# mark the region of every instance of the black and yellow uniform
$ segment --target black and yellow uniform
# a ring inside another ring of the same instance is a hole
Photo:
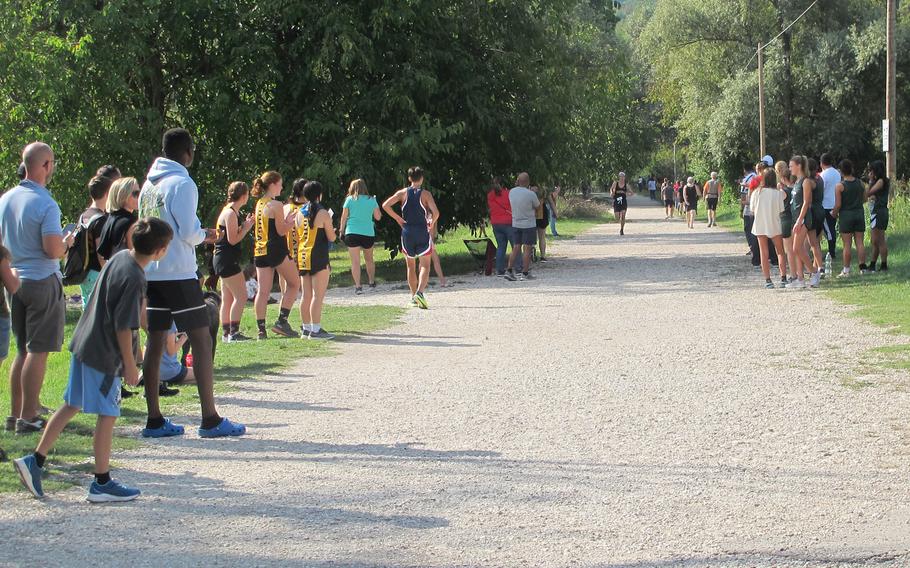
[[[881,190],[872,196],[872,200],[870,204],[870,228],[884,231],[888,229],[889,215],[888,203],[890,186],[890,179],[883,179],[883,186]]]
[[[865,189],[863,184],[860,180],[854,179],[850,181],[844,180],[841,182],[844,188],[841,194],[841,206],[838,213],[839,217],[839,229],[841,233],[850,233],[865,232],[865,226],[864,209],[863,205]]]
[[[288,242],[285,236],[278,234],[275,224],[275,220],[266,215],[266,208],[274,199],[264,196],[257,201],[255,212],[255,230],[254,263],[256,267],[274,268],[279,266],[289,257]]]
[[[242,254],[242,247],[241,242],[232,245],[228,240],[226,225],[222,224],[217,229],[217,238],[214,244],[213,265],[214,273],[221,278],[229,278],[241,272],[240,261]],[[237,226],[237,231],[241,231],[241,227],[238,213]],[[227,210],[230,206],[224,208]]]
[[[307,209],[297,230],[299,240],[297,256],[297,262],[300,275],[314,275],[329,267],[329,244],[324,228],[311,229],[309,212]],[[318,204],[311,204],[310,208],[315,208],[315,212],[311,212],[313,220],[323,207]]]
[[[289,254],[289,257],[296,262],[296,252],[298,248],[299,239],[298,234],[298,230],[292,229],[287,232],[286,237]],[[290,211],[296,214],[300,211],[304,204],[295,203],[292,201],[288,203]]]

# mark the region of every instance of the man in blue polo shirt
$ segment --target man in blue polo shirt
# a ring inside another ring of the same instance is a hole
[[[34,142],[24,148],[22,157],[26,172],[24,180],[0,197],[0,234],[12,257],[11,263],[22,281],[19,289],[10,299],[11,328],[16,338],[17,354],[10,368],[12,411],[6,422],[6,428],[20,434],[41,431],[47,420],[40,415],[40,398],[49,352],[60,352],[63,341],[65,310],[60,261],[67,249],[61,227],[61,210],[46,188],[55,170],[54,152],[46,143]]]

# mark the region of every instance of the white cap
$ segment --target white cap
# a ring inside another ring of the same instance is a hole
[[[626,176],[625,172],[619,172],[619,177],[626,177]]]
[[[766,156],[762,157],[761,161],[765,163],[767,166],[772,167],[774,166],[774,162],[773,158],[769,155],[764,155]]]

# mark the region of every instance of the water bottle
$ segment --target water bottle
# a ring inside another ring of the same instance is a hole
[[[826,253],[825,262],[825,274],[826,276],[831,274],[832,272],[832,258],[830,253]]]

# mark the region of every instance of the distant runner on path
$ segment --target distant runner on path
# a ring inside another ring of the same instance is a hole
[[[709,180],[705,183],[704,192],[708,213],[708,227],[716,227],[716,210],[722,191],[722,185],[718,177],[717,172],[711,172]]]
[[[628,208],[628,198],[629,188],[626,179],[626,174],[623,172],[619,172],[619,179],[612,184],[610,192],[613,202],[614,216],[620,221],[620,235],[624,235],[624,229],[626,217],[626,213]]]
[[[428,305],[424,292],[428,284],[432,249],[431,231],[439,220],[439,212],[431,194],[422,188],[424,180],[424,174],[421,168],[415,166],[408,170],[409,187],[400,190],[383,203],[383,210],[402,227],[401,248],[406,258],[408,283],[412,297],[411,304],[422,309],[427,309]],[[392,207],[398,203],[401,208],[401,215],[395,212]],[[417,267],[419,261],[419,275]]]

